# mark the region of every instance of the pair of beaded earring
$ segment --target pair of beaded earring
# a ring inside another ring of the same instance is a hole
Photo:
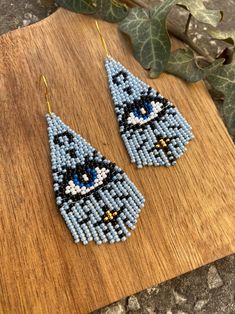
[[[114,243],[125,240],[130,234],[130,230],[134,229],[140,212],[144,204],[144,198],[127,176],[116,164],[108,160],[70,127],[63,123],[61,119],[52,112],[48,94],[48,87],[46,79],[42,76],[46,89],[45,97],[49,112],[46,116],[48,124],[48,129],[54,185],[54,189],[56,196],[56,202],[65,221],[76,243],[88,244],[92,240],[98,244],[107,243]],[[120,128],[120,132],[132,162],[136,163],[137,167],[150,166],[167,166],[174,165],[176,161],[186,150],[185,146],[193,137],[190,126],[171,102],[166,99],[156,91],[129,72],[123,65],[116,61],[109,55],[105,41],[96,22],[97,29],[106,52],[105,65],[107,72],[109,85],[115,108]]]

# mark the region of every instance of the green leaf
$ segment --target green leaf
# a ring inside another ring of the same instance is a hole
[[[187,8],[190,13],[199,21],[203,23],[209,24],[215,27],[216,27],[221,20],[223,16],[222,11],[216,10],[207,9],[204,5],[203,0],[178,0],[177,3]]]
[[[168,62],[170,54],[170,41],[166,26],[166,18],[171,8],[174,4],[176,0],[165,0],[160,6],[149,9],[134,8],[129,10],[128,16],[120,22],[120,29],[122,31],[130,36],[134,49],[134,54],[136,58],[142,65],[146,69],[150,69],[150,77],[157,77],[165,68]]]
[[[99,0],[98,3],[100,3],[99,17],[106,20],[106,21],[113,22],[118,22],[122,20],[127,16],[129,8],[128,10],[128,7],[126,5],[115,0],[108,1],[106,0]]]
[[[222,40],[234,46],[235,44],[235,31],[226,31],[218,30],[214,29],[216,30],[209,30],[208,32],[210,35],[211,36],[216,39]]]
[[[111,22],[118,22],[125,18],[127,16],[128,12],[128,7],[124,4],[116,0],[56,0],[56,3],[61,6],[72,11],[73,11],[84,14],[92,14],[105,20]]]
[[[189,48],[180,48],[182,49],[178,49],[171,53],[168,64],[167,63],[166,72],[167,72],[174,75],[179,77],[189,82],[195,82],[203,79],[211,72],[215,69],[219,67],[223,64],[224,59],[219,59],[215,61],[210,65],[206,67],[203,68],[198,65],[192,50]]]
[[[96,2],[97,1],[89,0],[56,0],[56,2],[59,6],[63,7],[72,11],[78,12],[84,14],[94,14],[97,12],[97,8],[95,4]]]
[[[219,67],[207,76],[207,79],[210,84],[217,90],[223,93],[225,98],[224,97],[223,111],[224,119],[231,135],[235,138],[235,63],[230,64],[222,66]]]
[[[215,60],[212,64],[208,66],[203,68],[198,65],[195,57],[191,49],[186,48],[184,49],[177,49],[176,51],[172,52],[166,70],[169,73],[177,76],[189,82],[195,82],[202,79],[206,78],[208,82],[212,85],[214,89],[224,94],[224,102],[222,110],[223,117],[230,133],[233,138],[235,138],[235,63],[227,65],[223,65],[224,59],[219,59]]]

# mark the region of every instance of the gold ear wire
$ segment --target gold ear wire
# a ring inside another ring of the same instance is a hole
[[[45,99],[48,109],[48,113],[51,114],[52,114],[51,104],[49,98],[49,90],[47,81],[44,75],[41,75],[40,80],[40,82],[44,81],[43,82],[45,86]]]
[[[110,57],[110,56],[106,43],[102,34],[97,20],[96,21],[96,26],[98,33],[99,33],[102,45],[105,51],[107,56]]]

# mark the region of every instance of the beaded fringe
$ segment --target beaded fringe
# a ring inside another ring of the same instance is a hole
[[[56,201],[61,214],[71,233],[76,243],[80,242],[86,244],[91,241],[101,244],[106,242],[113,243],[125,240],[130,234],[130,230],[134,228],[141,210],[144,205],[144,198],[122,170],[115,164],[105,158],[80,136],[62,122],[59,117],[53,113],[47,115],[48,129],[54,185],[54,189],[56,196]]]
[[[190,125],[186,121],[173,104],[162,96],[152,88],[136,77],[121,64],[110,57],[105,58],[105,66],[107,71],[109,84],[120,128],[120,132],[132,162],[140,168],[144,166],[168,166],[175,165],[177,159],[181,157],[186,150],[185,146],[193,137]]]

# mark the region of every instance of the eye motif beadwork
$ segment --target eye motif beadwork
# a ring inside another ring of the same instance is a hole
[[[62,215],[76,243],[81,243],[86,244],[91,241],[101,244],[106,242],[113,243],[125,240],[130,234],[130,230],[134,229],[141,209],[144,205],[144,198],[122,170],[115,164],[108,160],[97,151],[79,135],[62,122],[59,117],[53,113],[47,115],[48,129],[55,194],[56,194],[56,201]]]
[[[190,126],[172,103],[159,94],[159,93],[129,72],[124,66],[110,57],[105,58],[105,66],[107,71],[110,90],[113,99],[120,128],[120,132],[132,162],[140,168],[144,166],[168,166],[175,165],[177,159],[181,157],[186,150],[186,145],[193,137],[192,131]]]

